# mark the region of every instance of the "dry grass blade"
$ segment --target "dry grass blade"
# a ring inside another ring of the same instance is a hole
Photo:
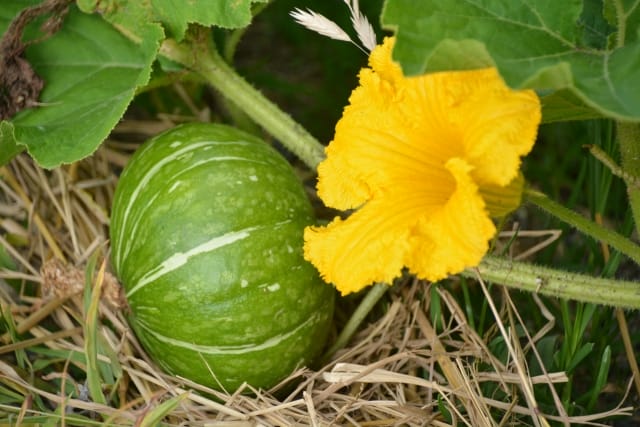
[[[66,298],[57,298],[49,301],[43,305],[36,311],[16,325],[16,334],[24,334],[39,324],[42,320],[51,315],[53,311],[59,307],[65,302]],[[5,343],[10,339],[10,335],[8,332],[0,337],[1,341]]]
[[[157,406],[157,407],[147,413],[142,420],[141,420],[136,424],[140,427],[154,427],[176,408],[179,404],[187,398],[189,393],[184,393],[180,395],[170,399]]]
[[[98,361],[98,345],[97,341],[98,319],[98,310],[104,278],[106,263],[103,262],[97,275],[95,282],[95,286],[92,286],[91,279],[93,276],[93,270],[96,262],[92,262],[87,266],[85,288],[85,300],[90,301],[86,308],[85,325],[85,352],[87,367],[87,384],[90,394],[94,401],[101,404],[106,404],[106,400],[102,390],[102,382],[99,370]]]
[[[507,332],[504,326],[500,316],[497,310],[482,278],[478,274],[478,280],[486,297],[499,329],[504,339],[504,341],[514,362],[519,376],[521,380],[520,384],[522,388],[528,405],[532,412],[538,414],[540,413],[530,382],[521,361],[522,360],[516,352],[510,336]],[[541,414],[532,418],[536,426],[547,426],[548,423]]]
[[[431,346],[436,355],[436,359],[453,390],[458,392],[461,396],[462,403],[468,411],[474,424],[478,426],[490,426],[491,424],[487,415],[488,411],[487,408],[480,404],[473,393],[464,393],[463,390],[467,389],[467,383],[458,366],[452,362],[429,321],[422,310],[416,312],[417,322],[425,336],[431,339]]]
[[[636,354],[630,335],[629,330],[624,311],[620,308],[616,308],[615,311],[616,316],[620,329],[621,336],[624,344],[626,356],[633,375],[633,379],[637,392],[640,393],[640,368],[639,370]]]
[[[332,39],[351,42],[367,54],[373,50],[377,44],[376,39],[376,35],[371,24],[365,16],[360,12],[358,0],[345,0],[350,12],[350,17],[352,25],[362,46],[354,42],[348,34],[339,26],[334,22],[322,15],[309,9],[305,10],[297,8],[293,10],[290,14],[298,24],[302,25],[308,29]]]
[[[529,348],[532,352],[542,371],[544,376],[548,378],[545,384],[551,384],[551,374],[548,373],[545,367],[541,356],[536,348],[535,343],[551,330],[554,320],[552,315],[546,308],[538,296],[533,293],[533,298],[536,302],[542,315],[550,321],[546,326],[541,329],[536,336],[532,338],[529,334],[526,328],[522,328],[527,338],[528,342],[524,349]],[[510,297],[507,288],[502,288],[504,299],[508,302],[510,310],[508,311],[512,330],[517,330],[513,317],[516,316],[520,325],[526,325]],[[549,387],[549,391],[553,398],[557,411],[562,418],[567,422],[568,416],[563,406],[560,398],[554,387]],[[530,375],[528,378],[530,383],[534,384],[533,380]],[[514,345],[519,346],[519,342],[514,339]],[[521,352],[525,351],[521,348],[519,348]]]
[[[335,23],[324,16],[311,10],[303,10],[296,8],[290,14],[298,24],[302,25],[306,28],[317,33],[336,40],[353,42],[347,33]]]
[[[33,213],[32,217],[34,222],[49,246],[54,255],[59,259],[64,260],[64,256],[62,251],[59,247],[56,240],[49,231],[42,218],[38,213]],[[25,192],[23,187],[6,167],[0,167],[0,177],[4,178],[19,196],[26,209],[29,211],[33,211],[33,203]]]
[[[353,27],[356,32],[361,43],[368,51],[372,51],[376,46],[377,42],[376,39],[376,35],[371,24],[366,17],[359,9],[359,0],[345,0],[345,2],[349,8]]]
[[[554,229],[546,230],[519,230],[516,225],[513,231],[503,231],[499,233],[500,238],[508,238],[509,246],[509,255],[515,260],[524,260],[547,247],[557,240],[561,234],[561,230]],[[524,237],[537,239],[541,237],[545,238],[543,240],[524,250],[519,248]],[[501,252],[500,247],[497,252]],[[514,238],[518,238],[517,242]],[[514,241],[517,245],[513,245]],[[517,248],[513,246],[518,246]]]

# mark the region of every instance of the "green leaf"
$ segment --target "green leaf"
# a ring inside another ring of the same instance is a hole
[[[594,346],[593,342],[584,344],[573,354],[568,366],[565,367],[566,371],[571,372],[592,352]]]
[[[590,395],[588,406],[590,412],[595,407],[600,393],[605,388],[611,365],[611,348],[608,344],[604,349],[598,364],[598,371],[593,386],[589,392],[586,393]]]
[[[105,19],[132,34],[140,35],[144,26],[150,22],[159,22],[163,24],[170,35],[178,41],[183,39],[189,23],[196,23],[205,26],[216,26],[224,28],[242,28],[248,26],[252,19],[251,4],[257,2],[268,2],[268,0],[192,0],[186,3],[182,0],[77,0],[79,8],[87,13],[98,12],[103,15]]]
[[[161,28],[148,26],[144,37],[138,45],[128,39],[97,15],[85,15],[73,6],[61,29],[49,39],[31,45],[27,50],[26,56],[36,71],[46,82],[40,97],[41,106],[22,111],[9,121],[0,122],[0,162],[4,163],[24,146],[40,165],[49,168],[81,159],[93,153],[117,123],[133,98],[136,88],[146,83],[163,34]],[[26,6],[24,1],[5,0],[0,14],[0,31],[4,32],[11,18]],[[39,36],[31,31],[29,39]]]
[[[0,269],[6,269],[12,271],[16,271],[18,267],[15,262],[11,256],[8,252],[4,245],[0,245]]]
[[[8,121],[0,121],[0,165],[3,165],[7,163],[16,155],[23,151],[24,147],[17,145],[14,134],[14,127],[12,123]]]
[[[98,360],[98,331],[99,327],[98,314],[99,303],[101,295],[104,275],[104,262],[96,275],[95,285],[91,282],[94,276],[95,266],[95,253],[85,269],[85,290],[84,294],[85,312],[85,323],[84,327],[85,343],[87,386],[94,401],[101,404],[106,404],[106,400],[102,390],[102,379],[100,375]],[[88,299],[89,303],[87,307],[86,303]]]
[[[605,16],[604,5],[602,0],[589,0],[584,2],[582,12],[578,21],[579,37],[583,45],[598,49],[608,49],[610,44],[614,47],[616,38],[615,35],[615,28],[612,24]]]
[[[640,37],[640,8],[636,0],[604,0],[604,13],[605,17],[610,24],[615,26],[617,24],[622,23],[622,32],[624,35],[624,40],[626,43],[638,41]],[[620,39],[620,34],[616,34],[617,38]]]
[[[160,421],[168,415],[184,400],[189,396],[189,392],[185,392],[168,400],[159,405],[155,408],[148,412],[140,422],[139,425],[141,427],[154,427],[159,425]]]
[[[249,25],[252,17],[251,6],[252,2],[265,2],[269,0],[203,0],[191,1],[186,7],[183,0],[151,0],[155,12],[167,28],[178,41],[182,40],[189,23],[197,23],[206,26],[216,26],[224,28],[242,28]]]
[[[604,117],[601,113],[589,107],[572,92],[568,90],[564,89],[541,96],[542,110],[543,115],[542,122],[546,123],[562,121],[598,119]]]
[[[149,0],[76,0],[78,8],[83,12],[88,14],[95,13],[99,14],[105,20],[113,25],[129,38],[144,43],[154,43],[159,31],[163,31],[158,23]]]
[[[532,2],[523,0],[426,0],[419,2],[411,0],[387,0],[382,16],[382,24],[398,33],[393,56],[402,66],[407,75],[454,69],[470,69],[495,65],[510,86],[517,88],[528,88],[569,91],[582,105],[594,110],[597,114],[621,120],[640,120],[640,90],[636,82],[640,80],[640,44],[638,40],[638,8],[632,9],[632,1],[621,1],[625,8],[617,22],[623,25],[626,42],[625,46],[608,49],[595,48],[607,46],[612,29],[602,15],[603,9],[610,10],[609,5],[588,8],[583,10],[583,2],[579,0],[567,0],[560,2],[549,0]]]

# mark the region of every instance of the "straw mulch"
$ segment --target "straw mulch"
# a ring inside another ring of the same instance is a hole
[[[548,319],[547,327],[514,340],[510,333],[519,325],[526,331],[507,291],[500,289],[489,299],[498,317],[487,336],[481,337],[468,325],[463,311],[445,288],[436,290],[443,308],[440,327],[435,329],[430,308],[431,285],[409,279],[392,289],[383,301],[381,315],[367,319],[348,346],[337,353],[331,362],[319,370],[301,369],[273,390],[252,390],[249,386],[232,394],[218,392],[163,373],[147,358],[126,322],[126,302],[122,300],[116,280],[107,272],[109,211],[118,173],[135,146],[108,141],[91,158],[50,171],[41,170],[24,154],[0,171],[0,243],[16,263],[16,269],[0,269],[0,302],[5,324],[0,350],[0,396],[23,396],[14,402],[0,399],[0,416],[17,424],[38,418],[68,425],[78,414],[108,425],[155,425],[160,420],[167,425],[212,426],[352,425],[367,426],[399,425],[470,426],[533,425],[595,423],[609,415],[630,415],[630,408],[614,407],[610,412],[572,418],[565,414],[553,385],[568,380],[562,371],[531,377],[525,362],[536,348],[533,344],[549,331],[555,321],[537,298],[540,313]],[[543,412],[537,405],[531,389],[542,384],[555,397],[556,407]],[[492,354],[486,343],[502,336],[508,348],[506,361]],[[105,402],[93,400],[87,387],[94,380],[98,370]],[[84,291],[86,282],[102,290],[101,301]],[[96,354],[99,369],[93,368],[89,355]],[[156,122],[150,134],[165,126]],[[87,281],[85,270],[92,274]]]

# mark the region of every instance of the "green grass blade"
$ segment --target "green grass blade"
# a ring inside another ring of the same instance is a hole
[[[467,320],[472,330],[476,330],[475,319],[475,315],[473,306],[469,290],[469,286],[467,281],[465,277],[461,277],[460,282],[463,293],[463,297],[465,313],[467,317]]]
[[[175,397],[168,400],[159,405],[155,408],[147,413],[137,426],[142,427],[154,427],[158,425],[160,421],[173,411],[174,408],[176,407],[184,400],[188,397],[189,393],[187,392]]]
[[[600,393],[606,384],[608,377],[611,364],[611,348],[608,344],[603,351],[597,375],[596,376],[593,388],[591,389],[591,393],[587,407],[587,411],[590,412],[594,410],[599,397]]]
[[[437,284],[430,287],[430,307],[431,321],[436,331],[440,331],[443,329],[442,320],[441,299],[439,294],[437,290]]]
[[[85,340],[85,350],[87,370],[86,374],[87,384],[91,397],[95,403],[106,404],[106,400],[102,390],[102,382],[98,364],[97,352],[98,309],[106,264],[103,262],[96,276],[95,285],[92,290],[91,283],[95,266],[95,262],[89,262],[86,270],[85,306],[86,310],[84,330]],[[86,304],[87,300],[89,303],[87,308]]]
[[[15,321],[10,310],[4,310],[0,306],[0,314],[8,331],[8,334],[12,343],[16,343],[20,342],[19,334],[17,330]],[[13,352],[16,359],[17,366],[23,369],[27,369],[27,366],[29,366],[29,362],[28,358],[24,349],[17,349]]]

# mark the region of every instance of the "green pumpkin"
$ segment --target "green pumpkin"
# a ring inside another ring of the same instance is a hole
[[[130,324],[150,356],[167,371],[211,387],[232,392],[245,382],[259,388],[269,388],[298,368],[308,365],[324,346],[333,313],[334,290],[320,279],[314,267],[303,259],[303,229],[314,222],[312,209],[302,186],[288,162],[270,146],[254,137],[229,126],[193,123],[176,127],[146,142],[134,155],[120,177],[114,198],[110,232],[112,266],[125,289],[130,311]]]

